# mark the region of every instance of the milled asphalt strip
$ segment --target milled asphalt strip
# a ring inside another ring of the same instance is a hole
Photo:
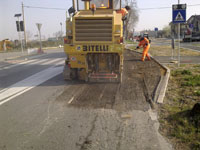
[[[39,85],[52,78],[62,73],[63,69],[63,66],[57,66],[63,64],[63,62],[58,62],[60,63],[57,63],[53,66],[40,72],[33,75],[23,80],[16,83],[5,90],[1,91],[3,92],[0,91],[0,105],[2,105],[7,102],[16,97]]]

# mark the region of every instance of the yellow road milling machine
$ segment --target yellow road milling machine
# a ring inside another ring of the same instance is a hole
[[[63,73],[66,80],[75,80],[75,79],[88,81],[91,82],[120,82],[122,77],[123,61],[123,52],[124,48],[123,39],[123,30],[122,15],[119,10],[121,10],[121,0],[72,0],[73,6],[68,10],[69,16],[66,21],[66,36],[64,40],[64,50],[67,56]]]
[[[0,41],[0,51],[4,51],[11,50],[11,46],[12,44],[10,40],[9,39],[5,39],[5,40]]]

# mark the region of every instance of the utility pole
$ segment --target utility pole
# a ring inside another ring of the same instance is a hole
[[[22,1],[22,13],[23,21],[24,33],[24,37],[25,47],[27,47],[27,43],[26,32],[25,20],[24,9],[24,5]]]
[[[181,59],[180,54],[180,23],[178,23],[178,67],[180,67],[180,63]],[[180,0],[178,0],[178,4],[180,4]]]

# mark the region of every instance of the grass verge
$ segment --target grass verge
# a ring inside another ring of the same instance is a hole
[[[149,48],[149,53],[153,56],[170,56],[172,55],[172,51],[171,46],[167,46],[165,45],[159,46],[151,45],[150,50]],[[200,52],[197,52],[181,48],[181,56],[200,56]],[[173,52],[175,57],[176,56],[178,55],[178,49],[175,49]],[[133,43],[135,44],[129,48],[134,49],[135,49],[137,45],[137,44]],[[137,51],[141,52],[143,51],[143,50],[142,48]]]
[[[192,108],[195,103],[200,102],[200,65],[183,65],[178,69],[169,66],[171,70],[171,76],[169,81],[168,88],[164,102],[159,111],[160,120],[160,132],[164,135],[168,137],[173,144],[176,150],[190,150],[188,149],[196,150],[200,150],[200,116],[191,117],[191,112],[190,114]]]

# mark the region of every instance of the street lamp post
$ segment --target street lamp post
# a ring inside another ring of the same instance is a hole
[[[40,45],[40,52],[42,52],[42,48],[41,35],[41,28],[42,24],[38,23],[36,23],[36,25],[38,29],[39,33]]]
[[[23,49],[23,44],[21,36],[21,32],[20,34],[21,30],[20,25],[20,21],[19,17],[21,17],[21,14],[15,14],[14,18],[15,17],[17,17],[18,22],[17,22],[19,29],[18,33],[19,39],[20,42],[21,40],[21,46],[22,54],[24,52]]]
[[[63,41],[62,34],[62,22],[60,22],[61,28],[61,35],[60,33],[61,37],[61,41]],[[63,43],[62,42],[62,44],[63,44]]]

